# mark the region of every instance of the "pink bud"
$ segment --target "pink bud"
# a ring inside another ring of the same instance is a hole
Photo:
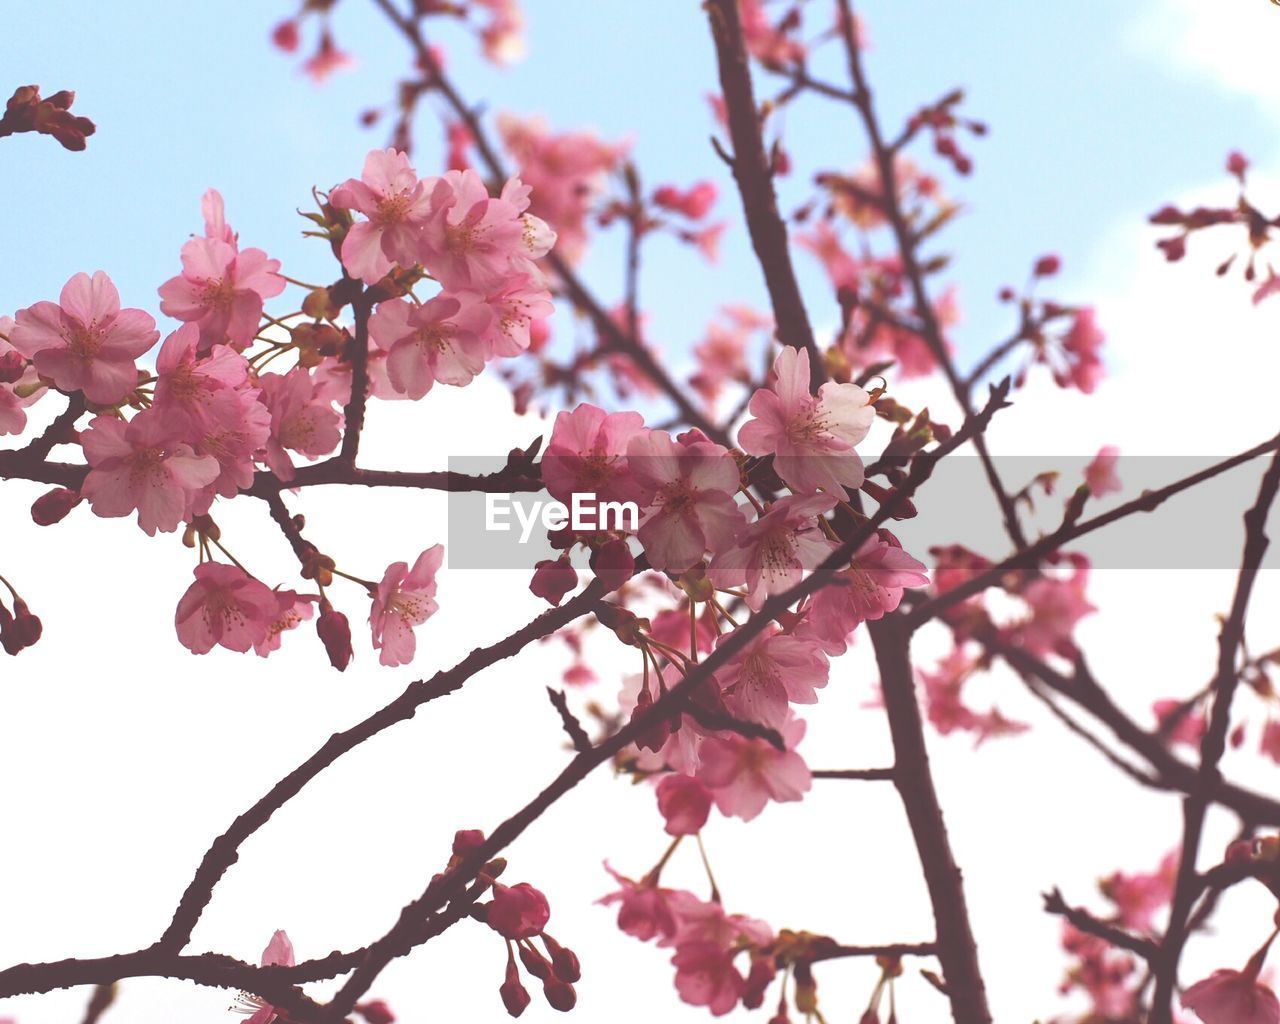
[[[577,956],[573,951],[561,945],[549,935],[543,934],[543,940],[552,958],[552,968],[556,977],[562,981],[571,984],[581,979],[581,967]]]
[[[500,995],[505,1008],[510,1016],[518,1018],[528,1006],[531,1001],[530,995],[521,983],[514,959],[509,959],[504,981],[500,987]]]
[[[345,614],[335,610],[326,598],[321,597],[320,614],[317,620],[317,632],[325,648],[332,666],[343,672],[353,657],[350,624]]]
[[[1228,172],[1243,182],[1249,163],[1246,157],[1238,151],[1232,151],[1228,156],[1226,164],[1226,168]]]
[[[1053,276],[1059,272],[1061,265],[1060,258],[1056,255],[1050,254],[1041,257],[1034,263],[1034,274],[1039,277]]]
[[[616,539],[609,541],[592,552],[590,564],[598,579],[608,592],[615,591],[626,583],[634,573],[635,563],[626,539]]]
[[[393,1024],[396,1019],[386,1002],[381,999],[357,1005],[354,1010],[364,1017],[368,1024]]]
[[[486,917],[488,925],[506,938],[515,940],[530,938],[542,932],[548,922],[550,914],[549,905],[545,895],[528,883],[520,883],[509,887],[496,882],[493,888],[493,900],[488,904]]]
[[[294,52],[299,44],[299,34],[297,22],[293,19],[288,19],[278,24],[274,29],[271,36],[273,44],[285,52]]]
[[[572,985],[559,980],[558,978],[553,977],[544,983],[543,992],[548,1004],[554,1009],[561,1012],[567,1012],[573,1009],[576,1004],[576,993]]]
[[[554,606],[558,606],[568,592],[578,585],[578,575],[570,563],[569,559],[566,555],[556,560],[542,560],[537,563],[530,587],[531,592],[547,601]]]
[[[81,501],[80,493],[64,488],[57,488],[36,499],[31,508],[32,519],[37,525],[48,526],[58,523]]]
[[[479,829],[456,831],[452,846],[452,854],[457,857],[464,857],[478,849],[484,842],[485,838],[484,833]]]

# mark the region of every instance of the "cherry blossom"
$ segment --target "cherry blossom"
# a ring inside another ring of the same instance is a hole
[[[206,654],[216,646],[243,653],[266,640],[267,634],[280,615],[280,603],[277,594],[236,565],[205,561],[194,569],[195,580],[178,603],[175,620],[179,641],[195,654]]]
[[[1192,985],[1183,992],[1181,1002],[1184,1007],[1192,1011],[1206,1024],[1280,1024],[1280,1001],[1271,989],[1257,980],[1257,971],[1242,972],[1223,969]]]
[[[671,835],[685,835],[697,833],[706,824],[712,804],[711,792],[698,780],[679,773],[672,773],[663,777],[657,787],[658,808],[665,821],[665,831]]]
[[[393,388],[414,400],[424,398],[435,382],[458,386],[466,385],[484,368],[486,352],[484,339],[491,317],[489,309],[481,304],[441,294],[418,306],[399,299],[381,303],[369,320],[370,335],[387,354],[387,374]]]
[[[214,457],[196,454],[187,443],[174,443],[158,411],[148,409],[127,422],[105,415],[96,416],[80,437],[90,468],[80,492],[89,500],[95,514],[107,518],[126,516],[137,510],[139,526],[149,535],[176,530],[179,523],[191,516],[199,491],[218,477],[221,468]]]
[[[665,941],[673,940],[678,930],[675,905],[680,898],[694,898],[689,894],[659,887],[654,879],[647,879],[637,882],[620,874],[606,863],[605,867],[620,886],[618,890],[603,897],[598,902],[603,905],[619,904],[617,923],[620,930],[642,941],[648,941],[656,937]]]
[[[444,547],[438,544],[422,552],[411,569],[406,562],[395,562],[388,567],[374,594],[370,617],[374,648],[380,651],[380,664],[393,667],[409,663],[415,655],[416,641],[413,629],[428,620],[438,608],[435,598],[437,573],[443,561]]]
[[[876,415],[866,391],[854,384],[824,383],[816,397],[809,392],[810,362],[808,351],[784,347],[774,362],[774,379],[771,387],[754,392],[749,407],[753,418],[739,430],[739,442],[746,451],[755,455],[773,455],[777,474],[796,491],[807,493],[823,490],[847,501],[849,488],[858,488],[863,482],[863,464],[853,447],[865,437]]]
[[[544,484],[554,498],[569,503],[574,493],[592,493],[603,501],[637,500],[641,494],[641,487],[630,470],[627,454],[629,443],[643,428],[643,418],[636,412],[606,413],[597,406],[584,403],[571,410],[558,413],[541,465]]]
[[[260,997],[241,991],[234,1009],[249,1016],[245,1024],[271,1024],[281,1018],[276,1008]],[[261,966],[295,966],[295,956],[292,944],[284,930],[277,930],[273,935],[261,958]]]
[[[342,261],[348,272],[372,285],[391,271],[394,264],[409,267],[419,263],[419,239],[424,223],[434,208],[428,183],[419,181],[405,153],[390,149],[371,151],[366,158],[361,179],[349,179],[330,193],[330,203],[337,208],[358,211],[368,219],[352,224],[342,244]]]
[[[804,736],[805,722],[793,716],[778,729],[788,748],[781,752],[762,739],[749,739],[733,734],[720,734],[709,737],[702,743],[700,752],[701,764],[697,776],[712,792],[717,807],[723,814],[749,821],[757,816],[769,801],[782,802],[801,800],[812,784],[808,767],[794,748]]]
[[[200,348],[207,350],[214,345],[226,343],[238,349],[246,348],[257,334],[265,302],[283,291],[287,282],[279,276],[280,262],[270,258],[260,249],[252,248],[238,251],[234,244],[215,237],[192,238],[182,246],[182,273],[160,286],[161,310],[170,317],[197,324],[200,334]]]
[[[773,503],[764,514],[738,532],[733,546],[720,548],[711,562],[709,573],[718,587],[727,588],[746,584],[747,591],[744,599],[750,608],[758,611],[769,596],[786,591],[800,582],[805,571],[815,569],[837,546],[818,526],[818,519],[837,505],[836,496],[824,495],[790,496]]]
[[[264,448],[264,459],[273,472],[283,480],[292,480],[295,474],[294,465],[286,450],[292,450],[314,460],[333,451],[341,440],[341,414],[333,409],[330,400],[322,397],[316,379],[300,366],[283,375],[266,373],[259,377],[263,401],[271,414],[270,435]]]
[[[121,308],[119,294],[109,276],[98,270],[91,279],[85,272],[74,275],[62,289],[58,303],[44,301],[19,311],[9,338],[13,348],[32,361],[36,370],[64,391],[82,391],[89,401],[106,406],[121,401],[138,383],[135,360],[151,348],[160,337],[152,317],[141,309]]]
[[[790,713],[787,702],[811,704],[817,701],[816,689],[826,686],[829,668],[827,659],[814,641],[775,630],[764,630],[716,672],[716,679],[724,694],[726,706],[738,717],[759,722],[779,730],[786,726]]]
[[[663,431],[650,430],[631,438],[627,448],[627,461],[634,479],[641,486],[646,506],[637,533],[653,568],[678,573],[693,567],[708,549],[717,550],[728,546],[743,523],[743,515],[734,500],[740,481],[739,467],[722,446],[696,436],[684,435],[678,443]]]
[[[40,399],[48,391],[39,384],[39,375],[35,369],[5,338],[11,336],[15,323],[11,317],[0,316],[0,435],[21,433],[25,428],[27,421],[25,409]]]
[[[263,638],[254,643],[255,653],[262,657],[268,656],[271,652],[280,648],[283,633],[296,628],[301,622],[310,620],[313,616],[316,596],[299,594],[293,591],[277,591],[273,592],[276,599],[276,616],[268,626]]]
[[[1084,471],[1085,483],[1093,497],[1100,497],[1122,490],[1122,484],[1115,472],[1120,450],[1115,445],[1104,445]]]

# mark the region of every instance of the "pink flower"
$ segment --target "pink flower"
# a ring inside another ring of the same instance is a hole
[[[48,391],[39,385],[39,375],[33,366],[10,344],[0,337],[0,435],[21,433],[25,428],[27,421],[25,409],[40,399]],[[0,315],[0,335],[11,336],[14,328],[14,319]]]
[[[295,451],[313,460],[333,451],[341,440],[342,415],[333,409],[330,400],[320,397],[317,380],[304,368],[296,367],[283,376],[272,373],[262,374],[259,379],[262,391],[262,400],[271,413],[270,436],[265,446],[265,462],[281,480],[290,481],[295,476],[294,464],[285,449]]]
[[[330,201],[334,207],[362,212],[368,219],[352,225],[341,247],[342,261],[348,272],[372,285],[391,271],[394,264],[410,268],[418,263],[419,236],[426,219],[433,209],[427,183],[419,180],[405,154],[393,149],[372,151],[367,155],[361,179],[349,179],[331,192]]]
[[[1156,872],[1127,874],[1118,871],[1100,883],[1101,891],[1116,905],[1119,922],[1125,927],[1138,932],[1155,933],[1154,914],[1170,903],[1177,874],[1178,850],[1166,854]]]
[[[125,516],[137,509],[139,526],[149,535],[171,531],[192,514],[199,491],[218,477],[220,469],[216,459],[195,454],[189,444],[173,442],[158,412],[146,409],[127,423],[110,416],[97,416],[80,437],[90,469],[80,492],[89,500],[95,514],[108,518]]]
[[[436,382],[463,387],[484,369],[486,353],[484,338],[492,315],[483,304],[441,293],[418,306],[399,298],[381,303],[369,321],[370,336],[387,352],[387,374],[394,389],[414,400],[422,399]]]
[[[262,657],[266,657],[273,651],[279,649],[283,633],[297,627],[300,623],[311,619],[314,613],[314,605],[318,598],[313,595],[302,595],[292,591],[273,591],[276,602],[276,614],[262,638],[254,643],[255,653]]]
[[[1198,748],[1207,728],[1207,724],[1204,714],[1193,707],[1188,707],[1185,701],[1170,699],[1164,699],[1155,702],[1152,707],[1153,714],[1156,716],[1158,727],[1170,743],[1179,743]]]
[[[1122,489],[1122,485],[1115,471],[1119,456],[1119,449],[1113,445],[1104,445],[1084,471],[1085,483],[1093,497],[1101,497],[1109,493],[1117,492]]]
[[[373,597],[370,620],[374,648],[381,651],[380,664],[393,667],[409,663],[415,655],[416,643],[413,628],[427,621],[439,607],[435,599],[437,573],[443,561],[444,547],[438,544],[426,550],[419,556],[411,570],[405,562],[396,562],[389,566]]]
[[[207,350],[216,344],[229,344],[238,349],[248,348],[257,334],[266,299],[279,295],[287,283],[279,275],[280,261],[269,258],[262,249],[252,248],[238,251],[235,245],[222,239],[206,237],[192,239],[183,245],[181,252],[183,271],[160,286],[161,311],[175,319],[198,324],[201,349]]]
[[[490,316],[483,334],[486,357],[510,357],[519,355],[530,348],[535,325],[555,312],[549,292],[539,276],[528,273],[510,275],[499,288],[486,294],[464,291],[456,293],[456,298],[465,303],[481,304],[489,309]]]
[[[567,554],[556,560],[542,560],[537,563],[530,585],[530,590],[534,595],[542,598],[553,606],[558,606],[568,592],[578,585],[578,573],[571,565]]]
[[[1071,559],[1072,574],[1066,578],[1046,575],[1038,576],[1023,588],[1020,594],[1030,608],[1030,618],[1015,627],[1014,635],[1017,642],[1039,657],[1054,653],[1069,658],[1074,657],[1076,649],[1072,636],[1075,626],[1080,619],[1097,610],[1085,597],[1089,573],[1088,563],[1081,555]]]
[[[1238,971],[1223,969],[1185,989],[1181,998],[1182,1006],[1192,1011],[1206,1024],[1280,1024],[1280,1002],[1272,990],[1257,981],[1257,971]]]
[[[1275,762],[1280,763],[1280,721],[1269,720],[1264,727],[1260,740],[1260,751]]]
[[[476,0],[476,5],[489,9],[492,15],[491,20],[480,30],[485,57],[497,65],[507,65],[521,58],[526,50],[523,37],[524,16],[516,0]]]
[[[733,964],[734,952],[718,944],[710,942],[690,942],[679,945],[671,961],[676,968],[675,987],[682,1000],[694,1006],[706,1006],[714,1016],[721,1016],[733,1010],[743,991],[745,980]]]
[[[799,801],[811,786],[811,775],[805,762],[793,749],[804,735],[805,723],[799,719],[793,718],[779,729],[789,749],[780,752],[764,740],[744,738],[735,734],[714,735],[704,740],[700,749],[701,764],[696,777],[712,790],[716,804],[721,813],[748,821],[756,817],[770,800],[778,802]]]
[[[506,938],[514,940],[531,938],[542,933],[549,920],[550,910],[546,895],[528,883],[521,883],[510,887],[496,882],[492,888],[493,899],[486,907],[486,920],[490,927]]]
[[[712,803],[711,793],[704,785],[695,779],[679,773],[672,773],[664,776],[657,786],[657,798],[658,808],[665,821],[665,832],[674,836],[694,834],[700,831],[707,821]]]
[[[178,639],[195,654],[207,654],[216,644],[241,653],[263,642],[279,614],[279,602],[276,593],[235,565],[205,561],[194,569],[195,579],[179,602],[175,618]]]
[[[541,465],[544,484],[553,497],[566,503],[570,502],[574,493],[595,494],[603,501],[638,500],[640,488],[631,473],[626,455],[630,441],[643,429],[643,417],[637,412],[606,413],[596,406],[584,402],[571,411],[561,411],[557,416]]]
[[[82,391],[89,401],[107,406],[121,401],[137,384],[136,360],[160,338],[152,316],[139,309],[121,309],[118,291],[108,276],[99,270],[91,278],[82,272],[74,275],[63,288],[57,304],[45,301],[19,311],[10,338],[13,348],[34,362],[35,369],[65,391]]]
[[[586,248],[588,223],[593,206],[605,187],[606,175],[616,169],[629,148],[627,144],[615,145],[604,143],[587,133],[551,134],[543,123],[535,120],[521,120],[506,114],[499,116],[498,126],[504,145],[519,164],[521,179],[532,188],[530,212],[547,221],[557,234],[557,252],[570,263],[577,263]]]
[[[653,200],[656,205],[664,209],[679,213],[692,220],[700,220],[708,214],[717,197],[717,188],[712,181],[702,181],[683,192],[674,186],[668,185],[660,187],[654,192]]]
[[[509,179],[498,199],[490,197],[483,180],[473,169],[449,171],[435,182],[431,193],[432,213],[424,226],[420,244],[422,262],[447,290],[468,289],[485,293],[500,289],[510,277],[533,269],[530,261],[545,255],[555,242],[555,233],[541,219],[527,213],[530,189],[517,178]]]
[[[829,668],[827,659],[814,641],[783,633],[764,631],[716,672],[716,679],[724,693],[726,706],[738,717],[764,724],[779,730],[785,728],[791,713],[787,702],[812,704],[817,702],[816,689],[826,686]],[[721,640],[733,635],[726,632]]]
[[[234,1009],[250,1015],[244,1024],[271,1024],[278,1019],[277,1009],[260,997],[241,991]],[[291,943],[286,933],[282,930],[276,930],[262,956],[261,966],[295,966],[295,954]]]
[[[245,385],[249,369],[247,359],[226,345],[217,345],[200,354],[200,330],[195,324],[186,324],[166,338],[157,357],[157,377],[153,407],[163,412],[167,427],[184,440],[197,441],[218,424],[219,416],[215,409],[218,395]]]
[[[648,941],[656,936],[668,941],[676,935],[678,927],[673,903],[678,891],[658,887],[655,880],[644,880],[638,883],[617,873],[606,863],[605,867],[619,884],[621,888],[597,901],[603,905],[620,904],[617,922],[621,931],[642,941]]]
[[[302,64],[303,70],[317,85],[323,84],[333,73],[354,67],[356,62],[350,54],[337,48],[330,32],[326,29],[321,35],[317,51]]]
[[[627,461],[635,480],[641,485],[647,506],[637,533],[653,568],[679,574],[699,562],[706,550],[721,550],[730,545],[745,520],[734,499],[740,485],[740,470],[723,446],[685,434],[678,445],[665,431],[648,430],[632,438],[627,446]]]
[[[748,406],[753,417],[739,430],[739,440],[744,450],[755,455],[773,455],[775,468],[782,479],[797,491],[807,493],[823,490],[847,501],[849,487],[857,489],[863,482],[863,465],[853,447],[866,436],[876,415],[866,392],[855,384],[824,383],[817,398],[809,392],[810,364],[808,352],[786,346],[774,362],[774,380],[770,388],[756,390]]]
[[[1092,393],[1103,376],[1104,368],[1099,354],[1106,337],[1097,324],[1094,308],[1088,307],[1079,310],[1071,327],[1063,339],[1062,346],[1066,360],[1066,368],[1054,372],[1055,382],[1063,387],[1074,386],[1086,394]]]
[[[706,337],[693,349],[699,368],[689,382],[708,403],[714,402],[726,384],[731,382],[746,383],[751,379],[746,360],[746,350],[750,332],[760,326],[759,321],[745,321],[739,318],[740,310],[726,308],[727,323],[713,321],[708,327]]]
[[[842,653],[849,634],[863,621],[879,619],[899,606],[905,588],[926,586],[929,582],[925,566],[905,551],[889,533],[882,531],[868,538],[853,557],[849,568],[835,573],[832,582],[815,592],[808,617],[809,628],[823,643],[828,653]]]
[[[740,531],[732,547],[719,550],[710,565],[709,573],[717,586],[726,588],[747,584],[745,602],[757,612],[769,596],[786,591],[800,582],[805,571],[815,569],[837,546],[818,528],[818,518],[836,506],[838,500],[832,495],[789,496],[774,503],[764,515]]]

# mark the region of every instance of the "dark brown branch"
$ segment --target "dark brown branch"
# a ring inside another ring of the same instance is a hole
[[[565,693],[548,686],[546,690],[550,701],[560,717],[563,728],[570,740],[575,751],[582,753],[589,751],[592,746],[591,742],[580,722],[569,708]]]
[[[844,958],[873,957],[899,958],[908,956],[925,957],[936,955],[937,950],[936,943],[926,942],[922,943],[893,943],[877,945],[835,945],[822,949],[809,958],[808,962],[815,963]]]
[[[1069,906],[1058,889],[1054,888],[1051,892],[1043,894],[1044,903],[1046,912],[1063,917],[1080,931],[1102,939],[1115,947],[1134,953],[1148,962],[1153,961],[1158,952],[1158,945],[1151,940],[1136,936],[1116,926],[1100,920],[1085,910]]]
[[[1239,682],[1237,659],[1244,636],[1246,613],[1260,567],[1270,542],[1265,528],[1280,485],[1280,452],[1276,453],[1263,477],[1255,504],[1244,514],[1245,538],[1242,560],[1230,613],[1223,623],[1219,638],[1219,651],[1209,724],[1201,741],[1200,763],[1196,778],[1184,802],[1184,827],[1180,861],[1167,930],[1162,941],[1159,960],[1154,964],[1156,981],[1152,1010],[1152,1024],[1171,1024],[1179,961],[1189,933],[1189,919],[1200,888],[1196,865],[1208,808],[1222,780],[1219,764],[1225,751],[1231,723],[1231,708]]]
[[[737,0],[706,0],[705,5],[716,50],[719,74],[733,149],[732,169],[740,193],[748,231],[770,295],[779,339],[785,345],[809,351],[812,386],[814,392],[826,380],[825,363],[816,343],[791,260],[786,226],[779,212],[773,182],[772,164],[764,145]]]
[[[907,618],[914,629],[936,617],[948,608],[998,583],[1009,570],[1033,567],[1046,555],[1079,538],[1138,512],[1152,512],[1167,499],[1236,467],[1280,448],[1280,436],[1212,465],[1203,470],[1153,491],[1146,491],[1137,498],[1090,519],[1063,525],[1053,532],[1009,556],[999,563],[916,608]]]
[[[873,768],[871,769],[815,770],[811,772],[813,779],[867,781],[892,781],[896,770],[892,768]]]
[[[351,389],[349,399],[344,410],[344,433],[338,458],[347,465],[354,467],[358,452],[365,419],[369,387],[368,358],[369,335],[368,327],[371,310],[369,297],[362,285],[357,287],[352,301],[355,329],[350,349],[351,377]]]

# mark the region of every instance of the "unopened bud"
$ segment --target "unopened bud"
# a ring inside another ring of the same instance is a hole
[[[509,959],[504,981],[500,987],[500,995],[505,1008],[510,1016],[518,1018],[530,1004],[532,998],[521,982],[516,965],[513,959]]]
[[[345,614],[335,610],[326,598],[322,598],[320,604],[320,614],[317,620],[316,629],[332,665],[340,671],[345,671],[353,656],[350,624]]]
[[[78,492],[64,488],[56,488],[36,499],[31,508],[32,519],[37,525],[48,526],[58,523],[82,500]]]
[[[564,982],[571,984],[581,980],[581,969],[579,960],[574,952],[560,944],[550,936],[544,933],[542,937],[552,959],[552,968],[557,978]]]
[[[396,1019],[386,1002],[382,1000],[376,1000],[357,1005],[354,1010],[366,1019],[369,1024],[393,1024]]]
[[[543,991],[548,1004],[554,1009],[561,1012],[567,1012],[573,1009],[576,1004],[576,992],[571,984],[564,982],[553,976],[553,977],[544,982]]]

